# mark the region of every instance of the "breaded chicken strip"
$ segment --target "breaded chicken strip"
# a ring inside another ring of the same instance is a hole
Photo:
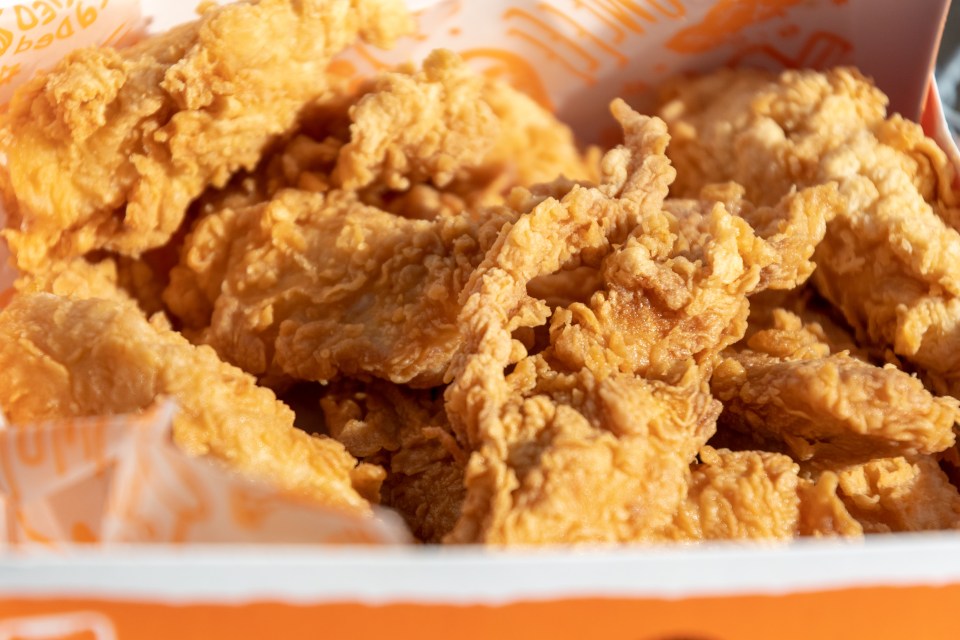
[[[663,537],[674,540],[741,539],[789,539],[795,537],[800,530],[801,502],[799,468],[789,457],[774,453],[755,451],[734,452],[727,450],[718,450],[708,446],[699,451],[700,463],[693,466],[688,492],[671,525],[664,530]]]
[[[327,428],[331,436],[343,443],[349,452],[358,458],[386,468],[387,476],[381,489],[381,504],[398,510],[417,538],[425,542],[438,543],[451,531],[459,516],[464,494],[463,475],[466,456],[452,435],[444,409],[441,392],[437,390],[413,390],[381,381],[366,383],[344,381],[331,385],[321,399]]]
[[[333,97],[317,100],[305,111],[296,134],[279,150],[269,155],[254,172],[234,181],[224,192],[205,195],[203,207],[206,212],[257,204],[273,197],[283,188],[322,192],[335,188],[358,190],[361,201],[406,218],[427,219],[479,211],[482,207],[503,204],[504,196],[515,186],[528,187],[563,176],[577,180],[596,180],[598,163],[593,149],[583,156],[577,148],[570,129],[528,97],[502,82],[477,76],[452,52],[434,51],[419,70],[405,67],[380,75],[363,85],[357,98],[344,89]]]
[[[459,439],[473,450],[466,472],[467,496],[459,522],[447,540],[452,542],[521,543],[632,541],[651,539],[667,524],[685,496],[691,460],[712,432],[718,409],[694,364],[673,385],[623,372],[583,367],[554,367],[550,348],[532,355],[513,337],[518,328],[542,326],[550,309],[526,293],[527,282],[574,263],[595,264],[639,224],[656,231],[649,238],[649,243],[670,242],[669,219],[660,209],[673,173],[663,154],[667,134],[661,122],[639,116],[618,101],[613,110],[624,127],[626,144],[608,153],[601,164],[604,178],[599,188],[556,185],[565,195],[545,198],[504,233],[471,280],[461,321],[465,329],[465,344],[452,369],[454,381],[447,391],[447,410]]]
[[[860,464],[812,466],[805,474],[822,477],[835,476],[836,492],[852,516],[859,522],[866,533],[879,533],[960,529],[960,494],[932,456],[911,456],[903,457],[877,458]]]
[[[194,347],[178,334],[163,327],[151,325],[133,305],[112,300],[64,298],[49,294],[20,294],[0,315],[0,406],[11,423],[26,424],[69,417],[120,414],[144,410],[163,396],[176,400],[179,409],[173,424],[173,440],[190,455],[210,456],[247,475],[324,504],[363,513],[370,512],[369,499],[375,500],[384,472],[373,465],[359,465],[338,441],[311,436],[293,427],[294,413],[268,390],[257,386],[252,376],[220,361],[210,347]]]
[[[861,461],[876,457],[940,452],[952,446],[955,440],[954,427],[960,417],[960,403],[954,398],[933,396],[918,379],[890,365],[879,367],[855,358],[844,352],[831,352],[830,345],[820,340],[818,324],[806,329],[798,316],[782,310],[772,314],[773,327],[754,333],[743,345],[730,350],[725,360],[717,367],[711,380],[711,391],[725,404],[720,423],[748,433],[761,442],[785,443],[793,455],[802,460],[817,458],[832,460]]]
[[[585,304],[576,304],[554,315],[553,341],[557,357],[569,366],[586,366],[596,371],[603,367],[640,373],[658,379],[669,379],[674,368],[683,370],[689,357],[709,367],[719,351],[743,337],[749,308],[747,296],[768,288],[791,288],[804,281],[814,269],[810,259],[838,205],[834,188],[818,187],[789,195],[774,207],[754,207],[741,201],[741,193],[721,193],[730,200],[726,203],[714,200],[668,200],[660,223],[670,226],[657,231],[649,220],[637,228],[619,251],[604,262],[605,285]],[[675,234],[675,241],[656,244],[651,240],[657,232]],[[704,191],[705,198],[716,194]]]
[[[332,57],[359,37],[376,45],[387,45],[410,28],[410,20],[399,0],[255,0],[219,7],[210,5],[200,19],[121,51],[88,48],[74,53],[18,90],[3,121],[12,193],[7,195],[8,225],[6,236],[22,271],[40,270],[49,257],[68,259],[101,248],[132,256],[165,243],[180,225],[188,204],[210,185],[223,186],[238,169],[253,169],[268,145],[293,127],[301,109],[330,86],[325,70]]]
[[[424,62],[422,70],[413,74],[397,72],[382,74],[375,79],[371,91],[350,108],[350,140],[340,151],[332,177],[335,186],[352,191],[365,187],[376,181],[393,190],[405,190],[414,182],[430,182],[439,187],[447,186],[461,168],[479,165],[499,136],[499,121],[482,97],[482,78],[468,69],[456,55],[446,50],[434,50]]]
[[[486,221],[475,221],[466,215],[432,221],[402,218],[359,203],[354,194],[338,191],[321,194],[287,190],[268,203],[235,211],[229,209],[202,219],[186,241],[181,264],[174,271],[164,300],[189,329],[202,330],[202,340],[214,347],[224,359],[253,374],[275,380],[292,379],[326,382],[340,374],[355,375],[365,374],[422,387],[438,385],[458,344],[459,293],[506,221],[516,215],[509,210],[490,212]]]
[[[660,111],[675,137],[669,153],[684,181],[674,186],[677,194],[694,193],[708,183],[733,180],[745,186],[748,199],[765,205],[775,202],[795,188],[837,182],[844,209],[829,225],[827,235],[816,251],[814,283],[822,295],[841,310],[860,341],[882,352],[886,347],[923,369],[939,393],[960,394],[960,234],[947,223],[958,198],[952,187],[954,172],[944,153],[915,125],[896,115],[886,118],[886,97],[854,70],[838,69],[827,72],[787,71],[779,76],[755,71],[723,71],[675,86]]]

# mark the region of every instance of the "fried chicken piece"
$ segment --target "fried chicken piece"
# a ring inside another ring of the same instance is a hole
[[[661,113],[675,135],[670,155],[685,182],[673,186],[680,195],[712,182],[734,180],[746,187],[747,198],[760,204],[774,202],[794,188],[836,182],[846,206],[830,223],[826,237],[813,257],[818,267],[813,279],[818,291],[841,311],[861,342],[881,352],[888,347],[924,370],[939,393],[960,394],[960,234],[940,217],[958,200],[952,189],[953,171],[943,152],[914,125],[895,115],[886,119],[886,98],[855,70],[839,69],[827,72],[787,71],[778,77],[755,71],[724,71],[675,87]]]
[[[743,337],[749,308],[747,296],[769,287],[789,289],[808,277],[813,268],[809,260],[824,233],[826,223],[838,206],[834,189],[822,186],[786,196],[776,207],[754,207],[740,201],[741,192],[725,193],[728,203],[706,200],[665,202],[665,209],[674,219],[664,218],[670,229],[655,229],[648,224],[639,226],[621,249],[603,263],[606,287],[595,293],[588,304],[576,304],[554,315],[553,341],[557,355],[567,366],[630,371],[668,381],[676,368],[682,373],[689,357],[709,368],[719,351]],[[660,242],[658,251],[651,238],[675,232],[676,242]]]
[[[699,451],[700,462],[693,467],[687,495],[670,525],[662,534],[669,540],[747,539],[789,539],[795,537],[800,529],[801,503],[799,468],[788,456],[758,451],[733,452],[728,450],[718,450],[708,446]]]
[[[801,477],[798,489],[800,500],[800,515],[798,523],[798,531],[801,536],[824,537],[861,537],[864,532],[863,526],[852,516],[838,495],[839,479],[833,472],[823,472],[815,481]]]
[[[461,320],[465,342],[451,369],[453,381],[446,393],[447,411],[458,439],[473,450],[466,472],[467,495],[461,517],[447,542],[525,543],[625,541],[652,539],[670,520],[684,498],[693,457],[710,436],[719,407],[707,391],[701,374],[693,363],[675,384],[646,379],[629,372],[554,367],[550,348],[532,355],[512,336],[517,329],[545,324],[549,311],[544,302],[528,296],[527,283],[571,264],[597,264],[640,223],[662,231],[650,238],[651,243],[671,241],[668,220],[660,208],[674,174],[663,153],[667,141],[664,123],[637,115],[618,100],[612,110],[624,127],[626,144],[608,153],[601,164],[604,177],[599,188],[566,183],[567,192],[561,197],[531,198],[540,201],[502,234],[468,284]]]
[[[798,317],[801,322],[799,328],[791,324],[791,330],[777,335],[778,339],[786,341],[783,348],[776,351],[768,351],[771,355],[792,354],[799,350],[801,345],[808,344],[821,351],[820,345],[825,345],[828,353],[848,352],[851,356],[867,362],[872,361],[872,354],[857,343],[852,330],[845,323],[837,310],[819,296],[809,282],[802,287],[786,291],[765,291],[751,298],[747,332],[744,338],[748,340],[757,333],[793,323],[787,319],[789,315]],[[773,344],[768,341],[769,347],[774,348]]]
[[[38,273],[22,275],[15,283],[15,287],[20,294],[48,293],[63,297],[83,299],[95,298],[120,302],[126,304],[135,304],[135,300],[120,287],[116,261],[108,258],[97,262],[92,262],[82,258],[76,258],[70,261],[55,263],[45,270]]]
[[[711,390],[725,405],[720,424],[748,432],[759,441],[783,442],[799,460],[819,458],[862,462],[868,458],[940,452],[953,445],[955,439],[953,427],[960,418],[960,402],[952,398],[933,396],[918,379],[890,365],[879,367],[852,357],[847,352],[831,353],[829,344],[821,342],[817,324],[807,329],[798,316],[782,310],[773,314],[773,327],[756,333],[746,341],[746,348],[732,349],[713,373]]]
[[[479,165],[499,135],[499,121],[481,96],[482,80],[468,69],[457,55],[445,50],[434,50],[424,62],[422,71],[415,73],[386,73],[375,79],[373,91],[360,99],[350,110],[351,121],[350,140],[340,151],[332,177],[334,184],[346,190],[357,190],[378,180],[394,191],[407,189],[412,181],[423,182],[428,180],[440,188],[450,183],[459,167]]]
[[[328,382],[341,373],[350,376],[364,374],[421,387],[437,386],[460,340],[456,320],[460,307],[457,296],[503,224],[516,214],[508,210],[490,212],[487,220],[473,221],[467,215],[430,221],[404,219],[359,203],[354,195],[340,191],[318,194],[287,190],[269,203],[235,211],[229,209],[202,219],[186,240],[180,265],[173,270],[165,299],[170,309],[189,329],[203,329],[202,340],[214,347],[224,359],[253,374],[275,380],[289,379]]]
[[[180,407],[173,424],[173,439],[187,454],[214,458],[245,474],[321,503],[362,513],[370,512],[369,499],[376,499],[384,470],[371,465],[359,465],[338,441],[311,436],[293,427],[294,414],[268,390],[257,386],[252,377],[220,361],[210,347],[195,347],[174,331],[148,323],[133,305],[98,299],[68,299],[49,294],[19,294],[0,315],[0,406],[10,422],[22,424],[80,416],[123,414],[143,410],[162,397],[172,397]]]
[[[466,457],[453,436],[443,407],[442,394],[435,390],[416,391],[379,381],[365,384],[354,381],[344,381],[332,385],[320,401],[330,435],[344,444],[349,452],[358,458],[381,466],[387,470],[387,477],[381,489],[381,503],[399,511],[417,538],[425,542],[438,543],[453,527],[459,516],[464,494],[463,475]]]
[[[356,190],[364,203],[407,218],[432,219],[503,204],[505,196],[514,186],[526,187],[564,175],[572,179],[596,181],[598,174],[596,149],[580,154],[570,129],[528,97],[498,80],[483,78],[471,73],[456,54],[435,50],[418,72],[406,66],[381,75],[355,89],[344,85],[310,104],[301,117],[297,132],[277,150],[269,154],[255,171],[235,178],[226,189],[203,196],[203,210],[209,213],[225,208],[238,208],[266,202],[285,187],[321,193],[337,187]]]
[[[815,474],[835,474],[838,494],[851,515],[859,522],[866,533],[876,533],[960,529],[960,494],[932,456],[878,458],[864,463],[845,466],[814,467]]]
[[[126,50],[92,49],[77,51],[18,90],[4,119],[12,196],[6,235],[22,271],[41,269],[49,256],[67,259],[101,248],[132,256],[165,243],[181,224],[187,205],[209,185],[222,186],[240,168],[253,169],[269,144],[292,128],[301,109],[330,86],[325,69],[331,58],[358,38],[377,45],[387,45],[410,28],[410,20],[399,0],[257,0],[219,7],[210,5],[199,20],[145,40]]]

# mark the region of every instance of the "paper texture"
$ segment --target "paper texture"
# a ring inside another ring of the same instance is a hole
[[[28,79],[39,69],[49,66],[74,49],[91,45],[121,45],[136,32],[142,24],[139,1],[135,0],[31,0],[18,2],[0,1],[0,103],[7,102],[17,86]]]
[[[657,84],[677,73],[733,65],[822,68],[851,63],[874,76],[896,110],[917,119],[926,100],[926,130],[947,148],[951,144],[935,94],[928,94],[930,70],[947,0],[912,3],[890,0],[517,0],[503,1],[419,0],[409,4],[419,12],[419,33],[389,53],[358,46],[339,60],[340,71],[364,77],[397,62],[421,58],[436,47],[453,49],[484,73],[507,81],[559,113],[584,141],[604,141],[615,129],[606,107],[618,95],[642,109]],[[405,542],[399,520],[386,513],[364,520],[318,509],[242,479],[210,462],[187,458],[168,442],[173,404],[163,402],[142,415],[81,420],[69,424],[0,426],[1,544],[38,544],[106,542]],[[132,0],[40,0],[0,4],[0,103],[7,98],[15,85],[75,47],[118,42],[136,31],[146,17],[151,31],[163,30],[191,17],[193,2],[143,0],[142,5]],[[0,267],[0,307],[9,300],[12,269]]]

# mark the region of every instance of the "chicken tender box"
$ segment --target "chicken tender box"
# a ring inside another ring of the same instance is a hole
[[[960,154],[948,131],[931,72],[949,0],[582,0],[254,0],[190,3],[124,0],[0,2],[0,227],[0,638],[335,637],[588,637],[671,638],[948,637],[954,629],[950,605],[960,594],[960,399]]]

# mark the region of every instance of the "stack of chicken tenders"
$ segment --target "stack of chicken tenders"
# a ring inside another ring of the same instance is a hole
[[[360,82],[330,63],[356,41],[387,47],[413,27],[401,0],[253,0],[206,8],[198,20],[125,49],[80,50],[20,88],[0,123],[6,239],[19,274],[14,297],[0,314],[0,409],[15,429],[51,420],[142,412],[167,396],[179,405],[171,436],[181,449],[321,505],[373,518],[373,503],[396,509],[420,541],[500,545],[765,539],[960,528],[960,462],[954,437],[960,409],[960,202],[954,167],[918,125],[886,112],[887,98],[855,69],[783,71],[724,70],[664,86],[655,116],[640,115],[619,99],[609,109],[622,128],[622,144],[606,151],[578,147],[571,130],[521,91],[473,72],[453,53],[437,49],[417,68],[406,65]]]

